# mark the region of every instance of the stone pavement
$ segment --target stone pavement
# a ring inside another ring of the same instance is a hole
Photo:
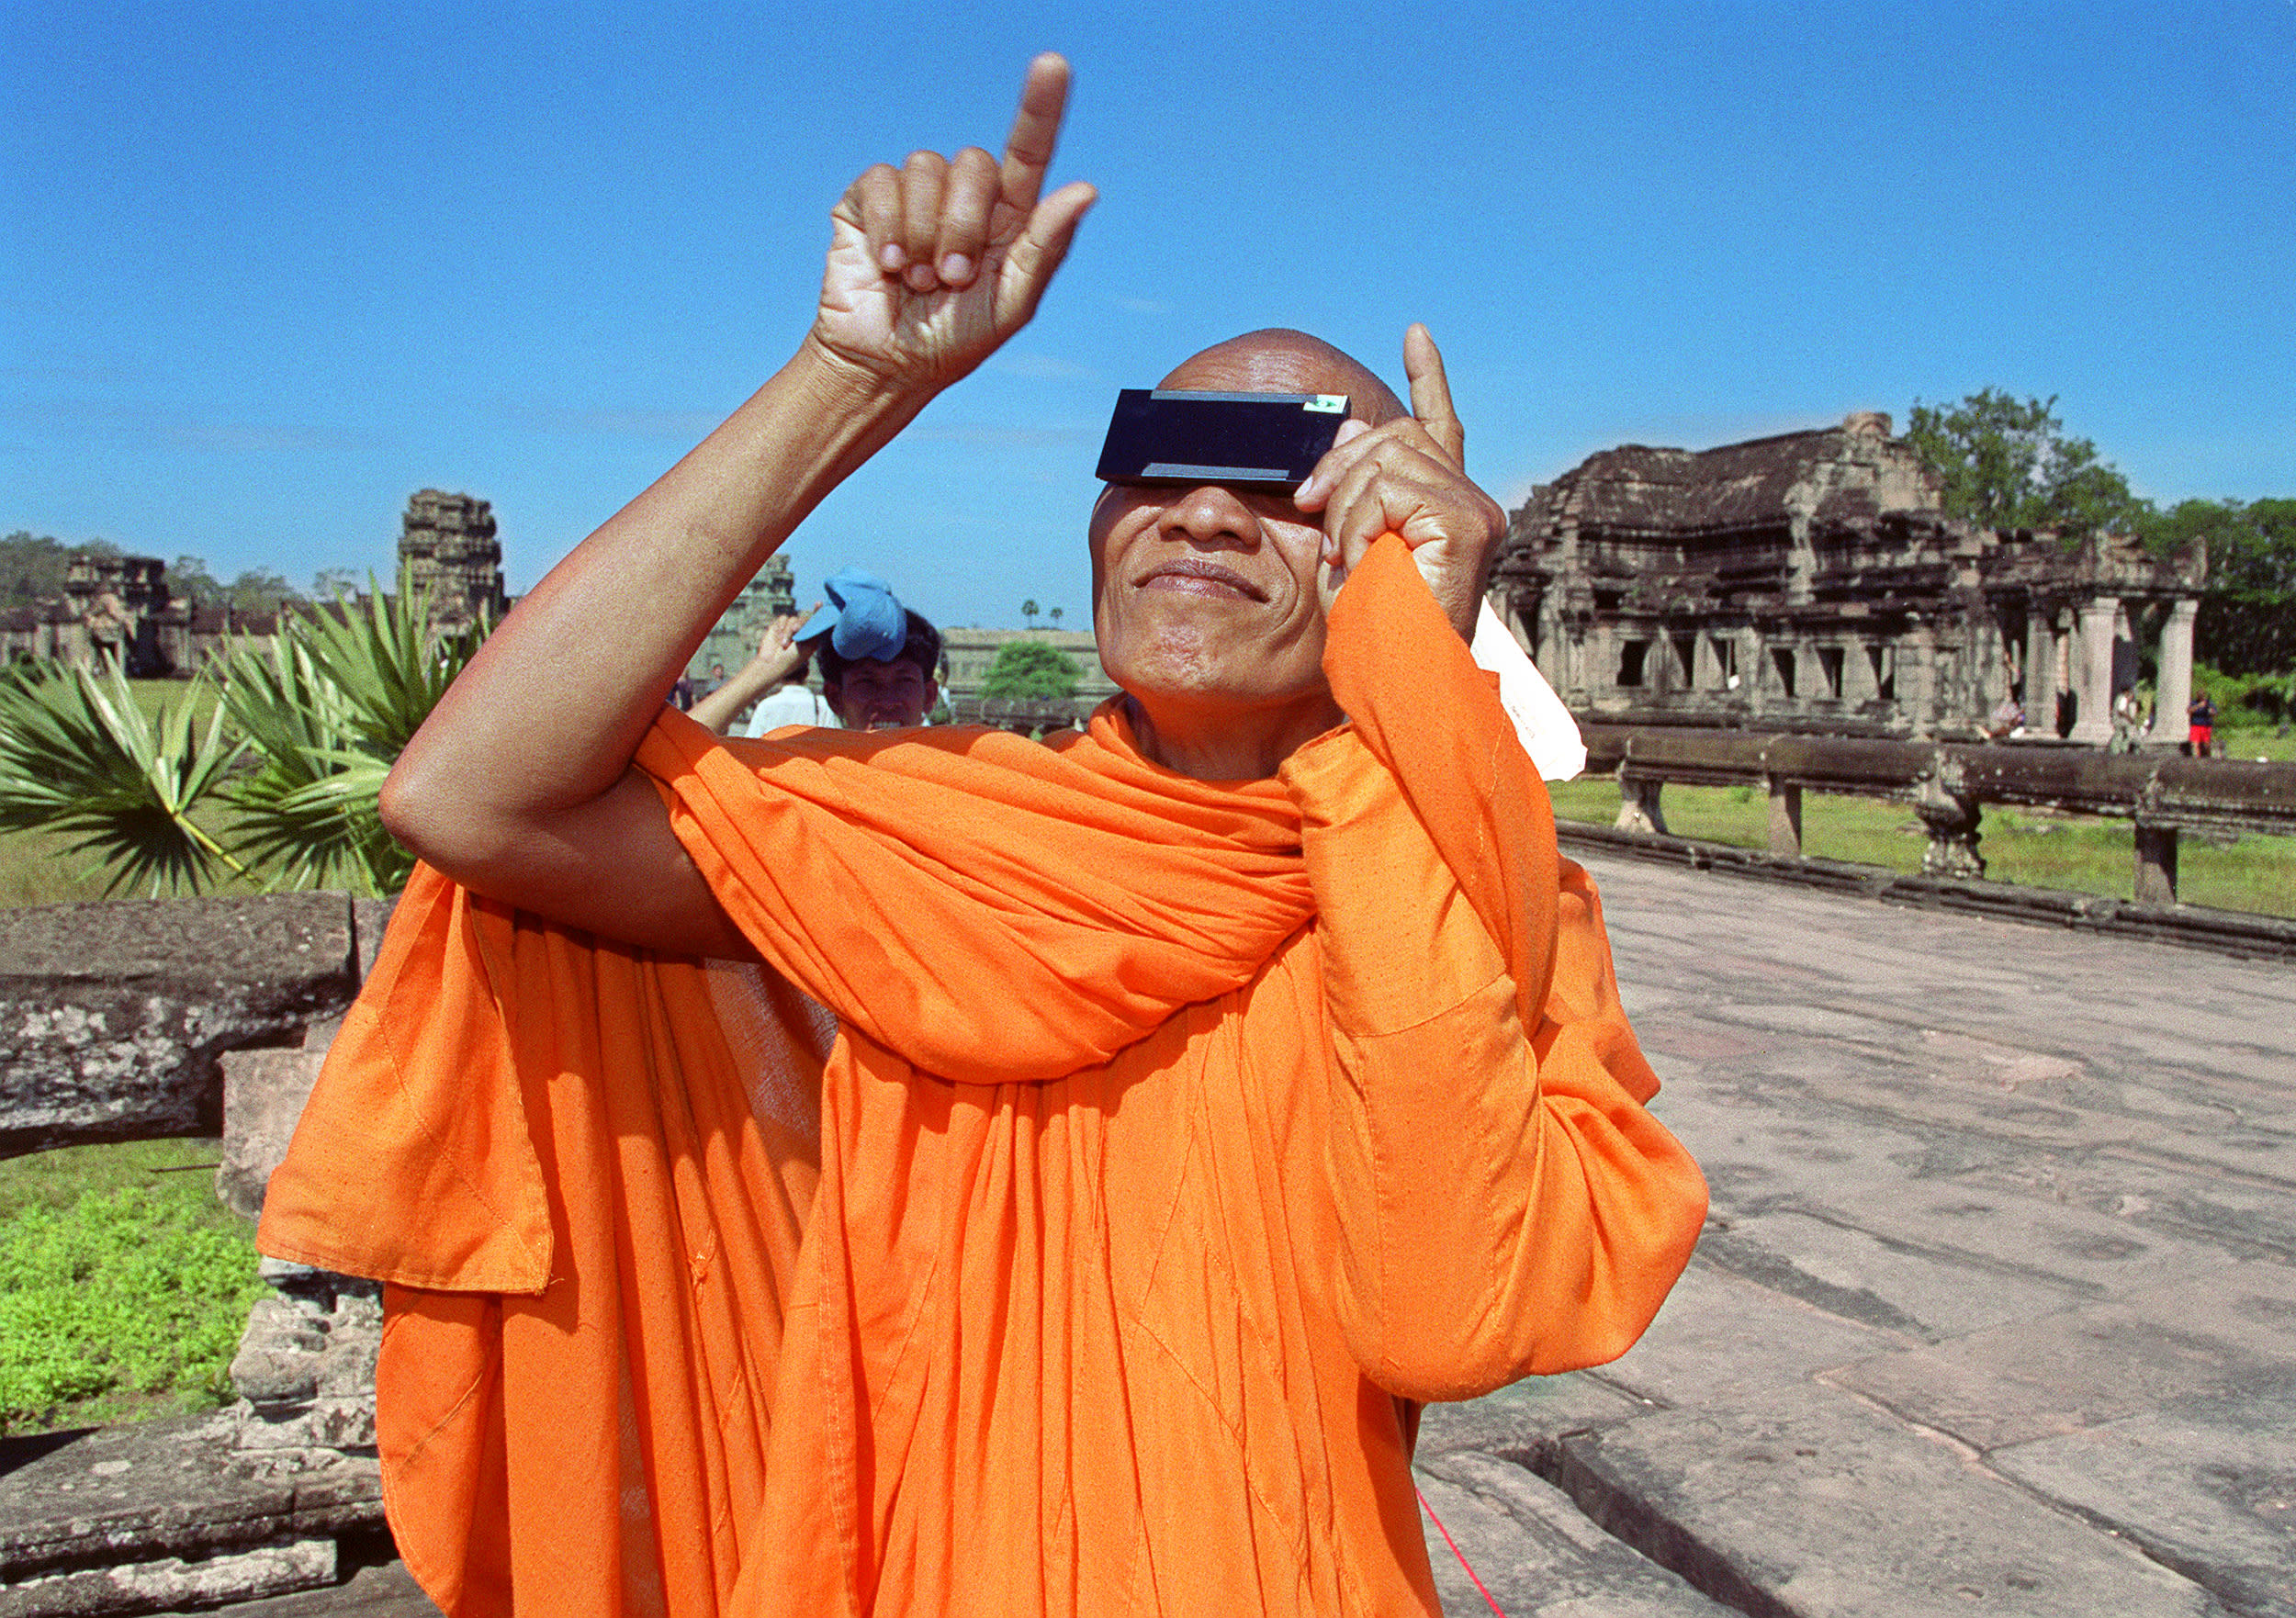
[[[1422,1490],[1509,1618],[1922,1617],[1929,1614],[2296,1616],[2296,972],[2157,945],[1908,909],[1639,862],[1597,861],[1626,1004],[1666,1086],[1657,1108],[1699,1155],[1714,1188],[1714,1212],[1697,1259],[1644,1342],[1615,1365],[1429,1410],[1421,1442]],[[386,1567],[341,1590],[234,1610],[268,1618],[411,1618],[431,1609]],[[1433,1530],[1429,1545],[1451,1618],[1489,1611]]]
[[[1625,1000],[1666,1087],[1655,1107],[1705,1165],[1715,1203],[1699,1254],[1645,1340],[1615,1365],[1429,1411],[1421,1444],[1422,1489],[1499,1605],[1512,1618],[1743,1612],[1799,1615],[2296,1613],[2296,972],[2193,950],[1877,905],[1636,861],[1589,861],[1603,889]],[[1429,1542],[1452,1618],[1490,1611],[1433,1532]]]

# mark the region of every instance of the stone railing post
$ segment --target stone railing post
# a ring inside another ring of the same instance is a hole
[[[2133,891],[2134,901],[2141,905],[2174,905],[2178,901],[2177,891],[2178,846],[2178,829],[2172,826],[2155,826],[2140,819],[2134,823]]]
[[[1622,765],[1618,776],[1622,803],[1615,826],[1616,829],[1645,835],[1669,836],[1661,805],[1662,780],[1637,773]]]
[[[1802,856],[1802,786],[1798,783],[1771,776],[1766,778],[1769,808],[1768,820],[1768,848],[1773,855],[1799,860]]]
[[[1956,878],[1983,878],[1986,863],[1979,850],[1981,805],[1964,790],[1958,768],[1941,756],[1935,770],[1921,780],[1913,805],[1930,833],[1921,868],[1925,875]]]

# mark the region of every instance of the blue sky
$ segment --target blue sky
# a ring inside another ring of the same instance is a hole
[[[1104,196],[1034,325],[837,494],[788,546],[804,595],[841,565],[870,566],[943,624],[1014,624],[1024,596],[1085,616],[1084,513],[1111,391],[1148,383],[1193,348],[1255,325],[1298,324],[1354,350],[1400,386],[1402,328],[1424,319],[1446,352],[1477,478],[1509,504],[1595,449],[1627,441],[1698,446],[1964,395],[1986,385],[2043,397],[2155,500],[2296,493],[2296,2],[2174,6],[1201,5],[923,6],[343,5],[131,6],[0,0],[9,109],[0,139],[0,525],[238,569],[388,568],[407,494],[434,485],[494,501],[512,589],[523,589],[771,374],[809,320],[830,204],[868,162],[1002,139],[1026,59],[1045,47],[1071,56],[1077,82],[1056,179],[1090,178]]]

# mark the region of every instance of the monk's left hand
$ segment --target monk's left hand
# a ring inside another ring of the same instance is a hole
[[[1503,509],[1467,477],[1463,465],[1464,431],[1455,413],[1440,353],[1424,326],[1414,322],[1406,334],[1404,347],[1412,415],[1373,428],[1352,419],[1294,498],[1299,511],[1323,513],[1324,544],[1320,585],[1326,611],[1345,578],[1380,533],[1394,532],[1403,539],[1436,601],[1463,638],[1472,639],[1479,603],[1507,522]]]

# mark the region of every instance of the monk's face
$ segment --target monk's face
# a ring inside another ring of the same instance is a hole
[[[1320,521],[1299,513],[1290,497],[1210,485],[1194,488],[1109,485],[1095,506],[1090,529],[1097,642],[1109,677],[1155,717],[1161,709],[1187,707],[1200,716],[1231,713],[1239,724],[1286,715],[1319,729],[1339,719],[1320,666],[1324,643]],[[1363,402],[1351,412],[1378,425],[1393,399],[1368,372],[1344,354],[1300,333],[1263,332],[1232,341],[1193,357],[1161,380],[1162,388],[1347,395]]]

